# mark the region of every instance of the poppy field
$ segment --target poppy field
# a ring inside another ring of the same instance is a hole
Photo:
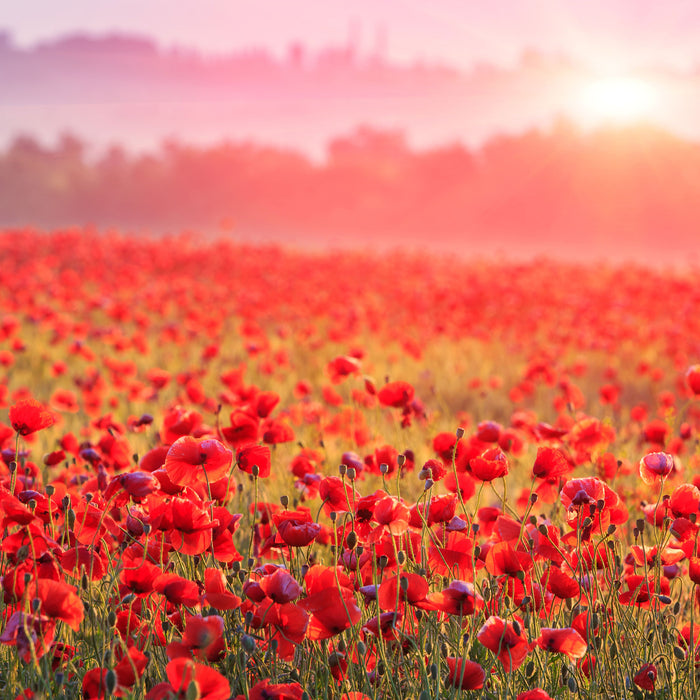
[[[700,509],[700,278],[695,270],[664,270],[641,266],[472,260],[397,252],[304,252],[187,235],[153,238],[77,229],[48,233],[25,229],[0,232],[0,586],[0,698],[145,698],[153,700],[448,698],[691,698],[700,693],[700,561],[697,520]]]

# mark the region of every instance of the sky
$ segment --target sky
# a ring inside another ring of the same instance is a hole
[[[64,34],[78,31],[100,34],[115,32],[136,33],[153,37],[162,47],[191,47],[206,53],[222,53],[246,47],[263,47],[282,54],[293,41],[301,41],[310,49],[343,43],[352,35],[359,50],[370,52],[383,43],[387,59],[405,62],[422,61],[447,63],[464,68],[481,61],[505,65],[514,64],[525,49],[533,48],[545,53],[562,53],[604,72],[617,72],[652,65],[686,70],[700,64],[700,2],[693,0],[423,0],[146,0],[1,0],[0,27],[10,31],[17,45],[26,46]]]

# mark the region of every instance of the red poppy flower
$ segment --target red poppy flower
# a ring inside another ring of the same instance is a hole
[[[410,510],[406,504],[391,496],[386,496],[378,500],[374,508],[374,520],[380,525],[372,531],[371,541],[377,541],[383,533],[385,529],[393,536],[398,536],[406,532],[408,528],[410,517]]]
[[[429,590],[428,583],[423,576],[413,573],[402,573],[399,579],[394,575],[392,575],[382,582],[378,589],[377,598],[380,609],[385,611],[396,610],[400,602],[406,602],[411,605],[417,605],[425,601],[427,595]]]
[[[445,576],[455,576],[461,579],[472,580],[475,566],[474,551],[474,541],[470,535],[463,531],[449,531],[440,540],[431,542],[429,553],[429,563],[433,573]],[[481,562],[477,563],[482,566]]]
[[[688,517],[691,513],[700,513],[700,490],[695,484],[681,484],[675,488],[670,497],[669,505],[673,513],[677,517]]]
[[[413,386],[407,382],[403,381],[395,381],[387,384],[379,390],[378,395],[379,402],[383,406],[389,407],[402,408],[407,405],[413,400],[415,393]]]
[[[221,433],[225,440],[232,446],[237,448],[247,444],[255,443],[258,439],[259,427],[259,415],[253,415],[247,410],[240,410],[236,409],[230,415],[231,426],[226,426],[221,428]]]
[[[446,681],[447,685],[464,690],[474,690],[482,688],[485,680],[486,675],[484,669],[477,663],[470,660],[452,657],[447,657],[446,660],[449,671]]]
[[[16,646],[19,657],[26,663],[30,663],[34,654],[39,659],[50,650],[54,637],[56,621],[46,616],[30,614],[18,611],[10,617],[0,637],[0,643],[12,646]]]
[[[700,364],[696,364],[689,367],[688,368],[685,375],[686,382],[692,394],[696,396],[700,395]]]
[[[76,588],[63,582],[50,579],[39,579],[29,585],[28,590],[31,598],[38,598],[40,602],[39,613],[43,616],[56,620],[62,620],[77,633],[84,616],[84,605],[76,593]]]
[[[313,640],[327,639],[341,633],[359,622],[362,614],[352,592],[346,589],[334,587],[321,590],[311,594],[299,602],[299,606],[311,614],[307,631],[307,638]]]
[[[172,527],[169,531],[171,543],[176,550],[184,554],[193,555],[200,554],[211,546],[212,530],[217,525],[219,521],[211,521],[210,510],[186,498],[174,498],[170,503],[170,510],[172,517]]]
[[[271,471],[271,457],[270,448],[265,446],[250,445],[242,448],[237,451],[236,461],[240,469],[244,472],[252,475],[255,467],[257,467],[257,475],[261,478],[265,478],[269,476]]]
[[[354,511],[360,497],[357,491],[346,481],[341,480],[339,477],[331,476],[323,479],[319,485],[319,495],[324,503],[324,512],[329,513],[334,511],[338,513]]]
[[[128,689],[133,687],[137,680],[141,678],[150,658],[136,647],[130,647],[126,653],[121,652],[119,647],[116,647],[116,655],[118,662],[114,669],[117,677],[117,685],[121,688]]]
[[[572,467],[563,452],[559,449],[552,447],[543,446],[539,447],[532,471],[533,477],[544,479],[550,479],[557,478],[566,474],[571,471]]]
[[[302,686],[297,682],[282,684],[275,684],[270,682],[270,679],[264,679],[253,686],[248,693],[248,700],[301,700],[304,693]]]
[[[658,674],[656,665],[650,663],[646,663],[641,666],[638,672],[634,675],[633,680],[638,687],[653,693],[655,690],[655,683]]]
[[[217,671],[210,667],[185,658],[176,658],[167,664],[166,672],[169,683],[160,684],[151,690],[146,696],[147,700],[159,700],[169,697],[170,693],[175,693],[177,697],[184,696],[192,683],[196,687],[198,700],[227,700],[230,696],[230,688],[229,681]]]
[[[300,510],[296,511],[280,511],[273,514],[273,521],[278,530],[279,536],[284,543],[289,546],[300,547],[306,546],[313,542],[322,529],[320,524],[313,522],[312,516],[308,510]]]
[[[451,615],[473,615],[475,611],[480,610],[483,606],[483,599],[476,591],[472,583],[459,580],[453,580],[446,589],[440,592],[433,593],[426,596],[426,602],[418,606],[433,610],[438,610]]]
[[[543,574],[540,581],[547,589],[557,597],[563,599],[573,598],[579,595],[580,591],[580,584],[573,578],[556,566],[552,565]]]
[[[571,659],[576,660],[581,658],[585,655],[587,648],[587,643],[573,627],[559,629],[547,628],[541,628],[540,635],[534,642],[537,646],[549,652],[558,653],[563,653]]]
[[[169,477],[174,484],[185,485],[197,479],[207,480],[211,483],[228,476],[233,457],[232,452],[219,441],[213,438],[197,438],[187,435],[176,440],[171,446],[166,456],[164,465]]]
[[[506,456],[499,447],[493,447],[486,450],[480,455],[469,460],[469,470],[473,477],[481,481],[489,481],[506,476],[509,469],[508,461]]]
[[[223,637],[224,627],[223,618],[215,615],[204,617],[200,615],[187,615],[184,634],[181,640],[170,643],[167,648],[169,658],[186,657],[190,658],[193,654],[197,659],[215,662],[223,658],[225,651],[225,645]]]
[[[10,422],[13,428],[19,435],[26,436],[38,431],[49,427],[53,425],[55,421],[53,413],[36,400],[31,398],[27,398],[19,401],[9,409],[9,416]]]
[[[507,542],[502,541],[494,543],[489,549],[485,558],[485,565],[488,572],[494,576],[506,575],[510,576],[514,576],[521,572],[529,571],[533,567],[534,563],[531,555],[527,552],[516,550]]]
[[[260,589],[265,596],[274,602],[279,604],[290,602],[297,599],[302,594],[302,589],[300,585],[288,570],[281,568],[277,568],[270,574],[262,577],[258,584]],[[244,590],[248,596],[247,590],[244,586]]]
[[[646,455],[640,460],[639,467],[640,478],[647,484],[652,484],[659,479],[664,479],[674,470],[675,464],[675,459],[673,455],[662,452],[654,452]]]
[[[359,374],[360,368],[360,362],[357,358],[348,356],[340,356],[329,362],[326,368],[332,384],[338,384],[344,380],[347,376]]]
[[[168,601],[174,605],[184,605],[189,607],[193,607],[199,603],[201,597],[199,588],[195,582],[183,578],[173,573],[164,573],[157,578],[154,583],[154,589],[162,594]]]
[[[516,698],[516,700],[554,700],[550,695],[543,690],[539,688],[534,688],[536,689],[529,690],[519,694]]]
[[[486,621],[477,634],[477,638],[480,643],[495,654],[507,673],[520,667],[530,650],[530,645],[524,635],[522,623],[518,622],[508,622],[496,616],[492,616]]]
[[[219,569],[209,567],[205,571],[205,594],[208,604],[218,610],[229,610],[238,608],[241,604],[241,599],[236,595],[230,592],[227,585],[226,579],[222,571]]]
[[[262,439],[266,444],[280,444],[294,441],[295,436],[293,429],[286,423],[278,419],[269,419],[262,428],[263,432]]]

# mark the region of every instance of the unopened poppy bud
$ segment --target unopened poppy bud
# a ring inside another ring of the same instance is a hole
[[[578,688],[577,682],[574,676],[570,676],[567,681],[567,685],[570,691],[570,692],[575,693],[577,692]]]
[[[438,674],[438,668],[437,664],[433,663],[430,666],[430,673],[431,677],[433,680],[437,680]]]
[[[403,576],[401,577],[400,578],[400,585],[401,589],[405,592],[408,590],[409,582],[407,578]]]
[[[71,500],[69,496],[65,495],[62,499],[61,502],[62,507],[63,506],[64,510],[68,508],[71,504]]]
[[[676,645],[673,649],[673,653],[675,657],[679,660],[685,660],[686,656],[684,649]]]
[[[86,573],[83,573],[82,577],[81,578],[81,586],[83,590],[87,590],[89,586],[89,581],[88,577]]]
[[[31,603],[32,611],[36,613],[40,608],[41,606],[41,600],[38,598],[34,598]]]
[[[670,604],[672,599],[668,596],[662,594],[657,596],[658,600],[663,604]]]
[[[518,621],[514,620],[512,624],[513,630],[518,637],[521,633],[521,627]]]
[[[456,436],[458,440],[462,438],[464,436],[465,432],[463,428],[462,427],[458,427],[455,433]]]
[[[531,492],[529,499],[530,503],[534,505],[538,500],[539,499],[539,495],[538,494],[533,492],[532,494]]]
[[[11,461],[8,466],[10,473],[14,473],[17,469],[17,465],[15,461]]]
[[[425,480],[424,485],[424,490],[429,490],[434,484],[434,483],[431,478],[430,480],[429,478]]]
[[[364,656],[367,652],[367,648],[364,642],[360,640],[357,644],[357,651],[360,656]]]
[[[399,565],[403,565],[405,563],[406,557],[405,553],[403,550],[399,550],[397,554],[397,561]]]
[[[185,696],[186,700],[198,700],[200,696],[199,688],[193,679],[189,684],[187,688],[186,694]]]
[[[593,521],[592,520],[590,517],[586,517],[583,521],[582,526],[584,527],[582,528],[587,528],[591,526]]]
[[[697,519],[697,513],[693,512],[688,515],[688,518],[691,523],[695,524],[695,523]]]
[[[614,524],[610,524],[607,529],[607,533],[609,536],[613,535],[616,531],[616,525]]]
[[[547,536],[548,532],[546,525],[542,524],[541,524],[538,529],[541,535]]]
[[[116,614],[114,610],[110,610],[107,617],[107,623],[109,627],[113,627],[116,623]]]
[[[109,669],[105,676],[105,688],[108,695],[112,695],[116,689],[117,681],[117,677],[115,672],[113,669]]]
[[[529,661],[525,669],[526,677],[529,679],[534,675],[535,671],[535,666],[534,662],[530,661]]]
[[[120,604],[125,606],[130,604],[131,602],[135,600],[136,596],[134,593],[128,593],[121,599],[121,603]]]
[[[357,542],[357,535],[355,531],[351,531],[346,538],[346,543],[348,548],[352,550],[356,546]]]
[[[251,469],[251,472],[254,477],[258,477],[260,473],[260,469],[258,465],[254,464]]]
[[[73,528],[76,519],[76,515],[72,508],[66,512],[66,522],[69,528]]]
[[[280,502],[283,508],[287,508],[289,503],[289,499],[287,495],[282,495],[280,498]]]

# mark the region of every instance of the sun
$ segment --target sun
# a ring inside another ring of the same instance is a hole
[[[580,94],[578,109],[583,120],[592,123],[608,122],[619,123],[629,123],[646,119],[651,116],[657,101],[657,92],[653,84],[640,78],[625,76],[617,76],[596,79],[584,86]]]

